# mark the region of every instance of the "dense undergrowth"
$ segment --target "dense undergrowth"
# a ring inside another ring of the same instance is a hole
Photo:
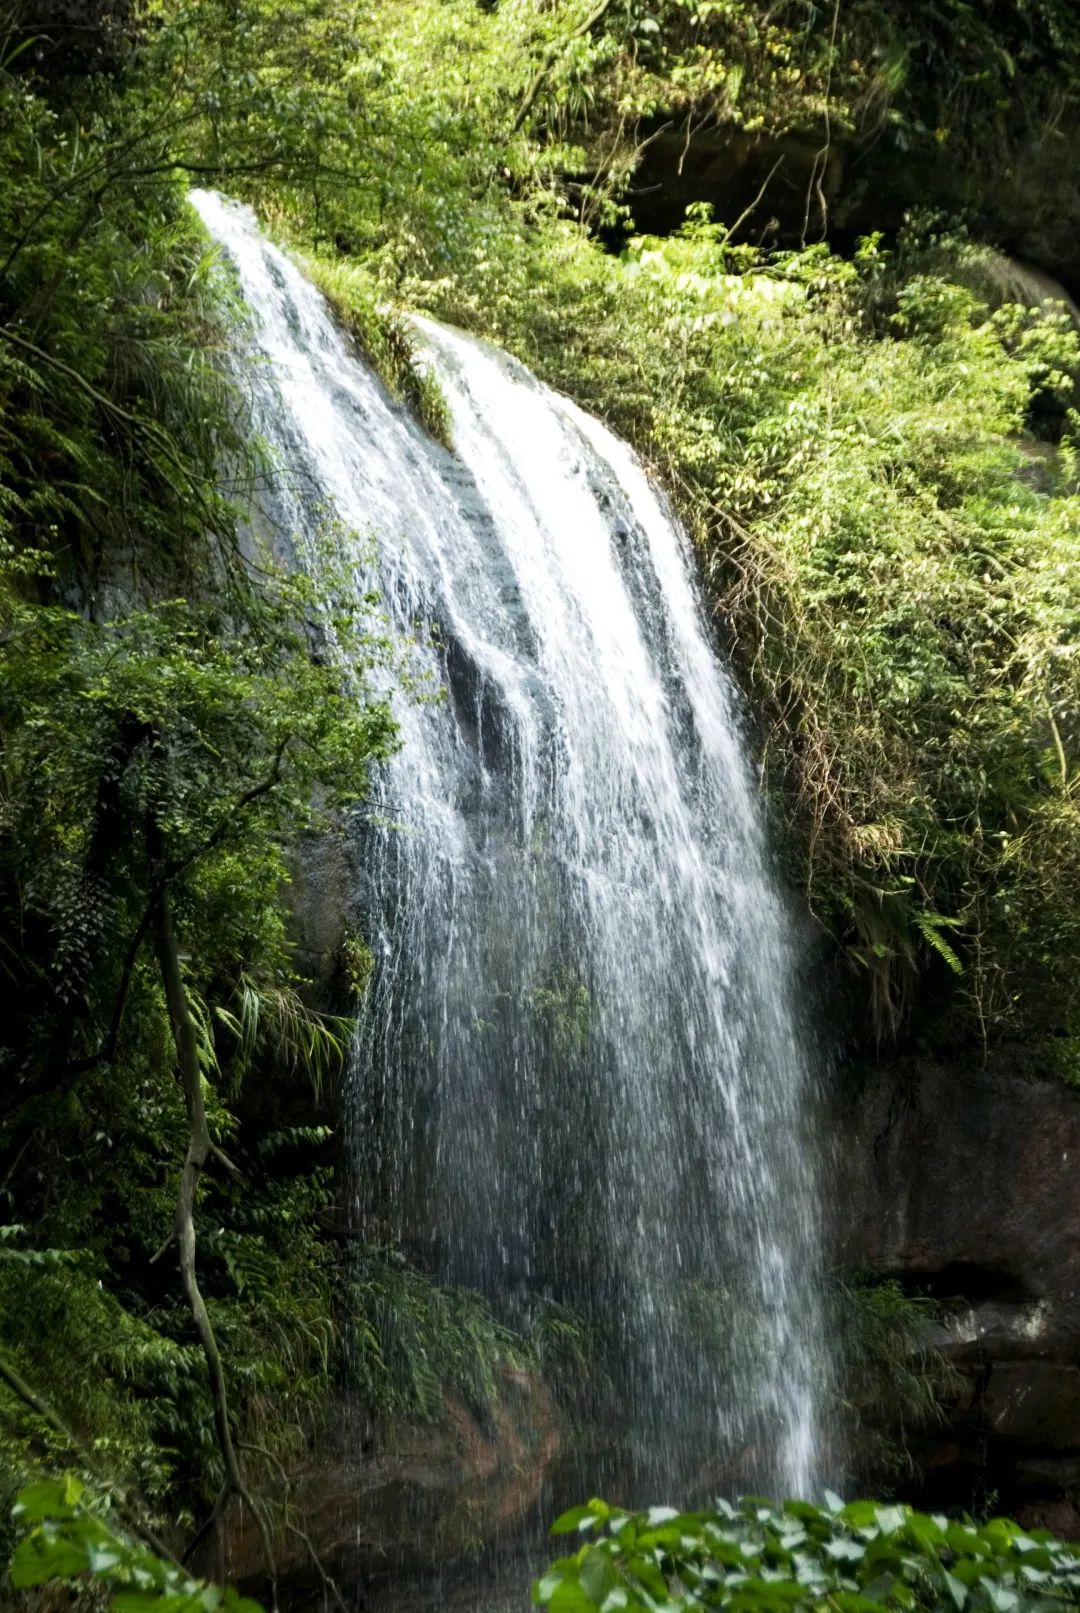
[[[590,1613],[590,1609],[670,1609],[674,1613],[693,1613],[699,1609],[731,1609],[733,1613],[780,1613],[784,1609],[839,1609],[841,1613],[869,1613],[879,1608],[980,1613],[1024,1613],[1075,1604],[1080,1598],[1080,1547],[1060,1541],[1042,1529],[1029,1534],[1008,1519],[997,1518],[978,1524],[865,1500],[847,1502],[827,1491],[823,1505],[795,1499],[776,1506],[753,1496],[690,1514],[662,1506],[634,1514],[596,1499],[561,1515],[551,1527],[572,1549],[555,1561],[534,1585],[533,1602],[557,1613]]]
[[[742,245],[740,217],[702,207],[664,239],[634,233],[633,171],[656,117],[758,133],[892,131],[910,143],[1015,139],[999,118],[1000,84],[1023,83],[1029,123],[1054,94],[1071,107],[1078,39],[1062,5],[1002,5],[992,47],[973,8],[946,5],[987,82],[957,80],[936,25],[905,48],[903,7],[859,5],[840,31],[815,7],[669,1],[661,5],[397,0],[374,8],[285,0],[85,8],[78,31],[26,0],[0,31],[0,958],[10,1005],[2,1046],[0,1345],[14,1374],[0,1391],[0,1450],[7,1483],[79,1455],[186,1524],[211,1508],[222,1474],[207,1360],[180,1290],[171,1230],[192,1120],[158,920],[168,910],[213,1146],[198,1208],[199,1266],[240,1443],[256,1479],[308,1439],[333,1385],[349,1380],[381,1412],[431,1417],[447,1392],[481,1403],[506,1363],[582,1365],[576,1323],[556,1317],[530,1341],[512,1337],[474,1297],[439,1291],[391,1251],[349,1260],[322,1213],[335,1201],[335,1142],[320,1129],[346,1032],[309,1006],[284,919],[290,844],[362,793],[366,769],[395,743],[393,712],[363,679],[388,661],[376,607],[248,564],[237,515],[263,470],[225,357],[235,308],[182,197],[190,177],[246,195],[299,251],[385,379],[445,438],[446,411],[416,365],[401,310],[419,306],[499,340],[634,441],[663,480],[698,542],[722,637],[740,674],[787,864],[861,1004],[863,1038],[1038,1036],[1074,1048],[1080,947],[1074,378],[1080,354],[1069,315],[1007,300],[997,258],[953,221],[923,217],[844,256],[823,245]],[[882,1301],[849,1353],[866,1367],[851,1403],[867,1410],[891,1359],[919,1363],[919,1330]],[[327,612],[354,650],[355,688],[320,654]],[[44,1410],[17,1390],[23,1377],[47,1395]],[[929,1374],[907,1386],[917,1408]]]

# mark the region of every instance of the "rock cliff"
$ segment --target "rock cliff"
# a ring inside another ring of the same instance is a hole
[[[986,1505],[1080,1536],[1080,1512],[1072,1505],[1080,1480],[1080,1096],[1024,1048],[1006,1048],[982,1062],[952,1064],[916,1057],[877,1069],[851,1087],[843,1101],[838,1156],[840,1258],[847,1264],[891,1277],[941,1300],[947,1321],[937,1341],[958,1372],[960,1388],[942,1425],[919,1436],[911,1451],[919,1470],[907,1486],[928,1504]]]

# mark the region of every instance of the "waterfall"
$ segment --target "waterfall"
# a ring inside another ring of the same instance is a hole
[[[394,635],[444,698],[397,701],[403,742],[355,827],[360,878],[352,900],[377,962],[359,1024],[349,1123],[365,1217],[447,1280],[480,1288],[509,1322],[527,1328],[535,1302],[549,1295],[593,1316],[607,1344],[625,1424],[626,1494],[686,1500],[721,1485],[803,1495],[816,1488],[819,1408],[826,1363],[818,1298],[819,1212],[808,1123],[813,1085],[797,1001],[791,926],[771,873],[736,698],[704,620],[686,536],[630,449],[505,354],[460,332],[418,319],[416,332],[451,409],[454,452],[433,443],[350,349],[319,294],[241,206],[198,192],[194,204],[235,267],[251,315],[256,423],[278,466],[261,504],[302,563],[308,536],[329,507],[352,538],[358,588],[377,588]]]

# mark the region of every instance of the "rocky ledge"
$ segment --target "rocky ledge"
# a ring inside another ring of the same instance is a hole
[[[925,1432],[911,1444],[918,1471],[904,1487],[924,1504],[990,1507],[1080,1538],[1080,1134],[1080,1094],[1045,1068],[1028,1050],[1011,1048],[964,1067],[917,1057],[883,1066],[853,1084],[842,1107],[837,1167],[843,1213],[839,1230],[841,1260],[940,1299],[947,1320],[936,1341],[958,1372],[958,1388],[942,1425]]]

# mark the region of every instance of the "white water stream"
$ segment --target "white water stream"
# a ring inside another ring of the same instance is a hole
[[[328,506],[354,534],[357,587],[378,589],[395,634],[448,693],[441,702],[399,703],[404,745],[377,782],[377,807],[359,824],[357,914],[376,952],[376,975],[359,1026],[351,1121],[363,1215],[446,1279],[479,1287],[510,1322],[527,1328],[543,1295],[597,1318],[626,1426],[623,1454],[645,1499],[686,1499],[720,1485],[807,1494],[817,1487],[819,1401],[828,1370],[818,1303],[819,1203],[808,1120],[813,1098],[786,914],[770,872],[736,699],[704,622],[686,539],[628,447],[505,355],[461,333],[420,320],[417,328],[453,414],[453,455],[431,441],[354,355],[316,291],[238,205],[198,192],[194,204],[236,269],[265,363],[254,371],[256,423],[279,467],[262,506],[301,562]]]

